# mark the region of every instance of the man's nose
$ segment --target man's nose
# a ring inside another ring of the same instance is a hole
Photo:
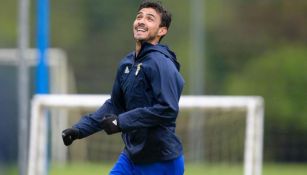
[[[145,19],[143,18],[142,18],[138,20],[138,24],[144,24]]]

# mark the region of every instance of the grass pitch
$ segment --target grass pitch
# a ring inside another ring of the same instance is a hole
[[[54,165],[50,167],[49,175],[108,175],[109,172],[113,165],[114,164],[96,163],[72,163],[74,164],[58,165]],[[185,166],[185,175],[243,175],[243,167],[241,166],[216,165],[192,164],[187,163]],[[262,175],[307,175],[307,164],[281,164],[265,163],[263,167],[263,171]],[[18,175],[17,168],[16,166],[12,166],[8,172],[6,172],[6,175]]]
[[[109,172],[113,165],[114,164],[87,164],[81,163],[83,164],[74,164],[63,166],[55,166],[51,168],[50,174],[53,175],[108,175]],[[243,175],[243,166],[214,165],[194,164],[185,164],[185,175],[239,175]],[[265,164],[263,167],[263,171],[262,175],[307,175],[307,164]]]

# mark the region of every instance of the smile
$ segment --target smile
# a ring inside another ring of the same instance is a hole
[[[148,30],[145,28],[141,27],[137,27],[134,29],[138,32],[146,32]]]
[[[145,32],[147,30],[141,29],[137,29],[137,31]]]

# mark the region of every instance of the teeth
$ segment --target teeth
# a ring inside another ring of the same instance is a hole
[[[137,29],[137,31],[140,31],[145,32],[147,30],[143,29],[139,29],[141,28]]]

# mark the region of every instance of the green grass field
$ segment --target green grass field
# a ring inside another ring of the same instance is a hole
[[[206,166],[199,164],[186,164],[185,171],[185,175],[242,175],[243,171],[242,167],[238,166],[217,166],[211,165]],[[112,166],[113,165],[100,165],[90,164],[86,165],[80,164],[78,165],[73,165],[65,167],[54,167],[51,172],[51,175],[91,175],[95,174],[100,175],[107,175]],[[307,165],[299,164],[269,164],[264,166],[263,175],[307,175]]]
[[[107,175],[109,171],[112,167],[112,164],[87,164],[81,163],[79,164],[72,164],[64,166],[52,166],[50,171],[50,175]],[[185,171],[185,175],[243,175],[242,167],[238,166],[233,166],[229,167],[229,166],[206,165],[206,166],[199,164],[186,164]],[[263,175],[307,175],[307,164],[265,164],[263,168]],[[16,169],[12,168],[7,175],[16,175],[18,174]]]

